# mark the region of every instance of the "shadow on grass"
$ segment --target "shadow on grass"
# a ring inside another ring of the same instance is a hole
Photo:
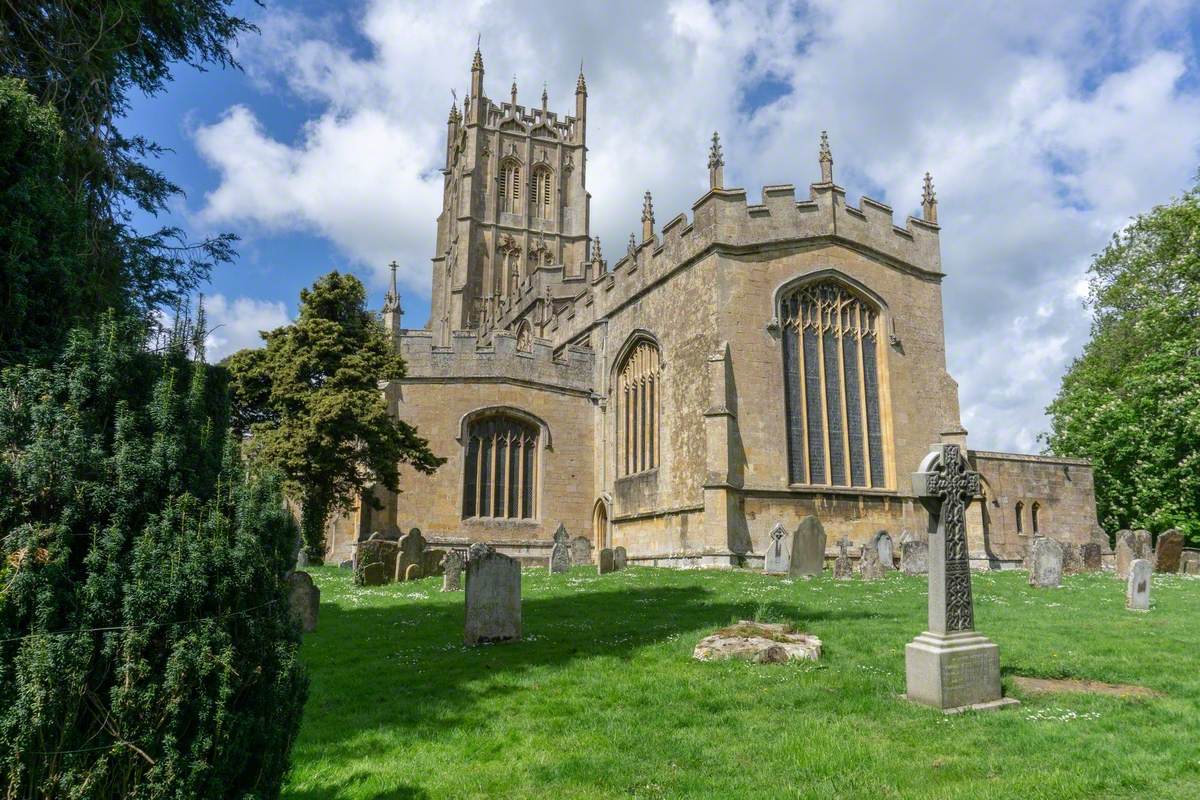
[[[304,791],[285,791],[283,796],[289,800],[328,800],[332,797],[341,797],[352,791],[369,778],[366,774],[358,773],[350,778]],[[354,793],[364,800],[427,800],[431,797],[428,792],[418,787],[402,786],[370,794]]]

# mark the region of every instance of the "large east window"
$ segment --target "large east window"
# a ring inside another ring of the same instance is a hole
[[[463,518],[533,519],[536,515],[537,450],[539,431],[533,424],[504,414],[496,414],[473,420],[468,427],[464,467]]]
[[[618,461],[622,475],[630,475],[654,469],[659,463],[659,417],[661,362],[659,350],[652,341],[643,340],[635,344],[626,356],[618,372],[617,387],[618,444],[621,451]]]
[[[782,299],[781,316],[790,483],[805,485],[854,486],[884,488],[886,483],[881,411],[879,313],[875,306],[834,280],[800,286]]]

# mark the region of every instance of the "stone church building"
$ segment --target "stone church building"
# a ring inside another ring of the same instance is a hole
[[[386,384],[386,400],[448,461],[431,477],[404,470],[400,495],[377,491],[378,510],[366,503],[329,526],[329,559],[348,559],[355,543],[376,531],[391,537],[414,526],[440,546],[484,540],[517,557],[545,560],[558,524],[602,547],[625,546],[631,563],[679,566],[761,566],[769,532],[779,522],[791,530],[809,513],[822,519],[832,551],[842,534],[859,544],[880,530],[924,536],[925,515],[913,498],[910,476],[934,442],[959,442],[982,477],[983,497],[971,506],[968,541],[977,566],[1018,563],[1036,534],[1082,544],[1097,532],[1092,469],[1086,461],[969,450],[959,411],[958,386],[946,370],[937,203],[927,174],[920,215],[896,226],[891,207],[864,197],[855,208],[835,181],[830,147],[822,133],[818,161],[820,179],[799,198],[793,184],[765,186],[758,203],[723,182],[723,156],[715,133],[708,159],[709,191],[659,227],[647,191],[638,235],[604,255],[599,239],[590,235],[587,181],[587,86],[579,74],[573,115],[551,112],[544,91],[538,108],[518,105],[515,84],[505,102],[485,96],[483,58],[475,52],[469,96],[447,119],[443,204],[433,261],[431,319],[424,329],[403,329],[394,276],[382,316],[408,366],[407,378]]]

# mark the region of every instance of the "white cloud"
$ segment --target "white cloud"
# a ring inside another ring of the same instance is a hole
[[[589,90],[589,172],[593,227],[612,255],[638,223],[642,191],[652,190],[660,224],[688,209],[705,187],[706,140],[718,128],[725,144],[727,183],[745,185],[753,198],[762,184],[792,182],[802,187],[817,176],[816,141],[820,129],[830,130],[837,178],[853,198],[864,191],[894,206],[900,218],[918,204],[921,173],[933,171],[940,203],[948,354],[973,446],[1032,449],[1062,372],[1087,338],[1088,322],[1080,285],[1091,257],[1128,218],[1186,188],[1200,153],[1200,98],[1187,72],[1194,59],[1185,4],[1096,2],[1059,7],[1040,1],[999,5],[818,1],[810,3],[620,2],[581,5],[517,0],[428,5],[372,0],[347,15],[314,19],[269,11],[240,56],[258,84],[314,104],[319,113],[290,137],[271,136],[249,108],[236,107],[195,133],[198,150],[222,176],[200,213],[205,222],[316,232],[333,242],[350,258],[373,268],[381,286],[387,261],[398,258],[407,288],[427,295],[436,215],[440,208],[448,88],[465,88],[476,31],[482,32],[488,95],[504,97],[515,71],[524,103],[532,102],[547,79],[552,109],[570,111],[579,59],[585,61]],[[790,87],[764,105],[746,104],[767,80]]]
[[[204,298],[206,326],[209,330],[206,340],[206,358],[212,364],[239,350],[263,346],[259,333],[279,327],[290,322],[284,303],[262,301],[244,297],[229,299],[219,293]]]

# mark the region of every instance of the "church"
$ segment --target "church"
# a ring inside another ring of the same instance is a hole
[[[912,493],[911,474],[935,442],[959,443],[981,477],[981,494],[968,510],[971,564],[981,569],[1019,565],[1036,535],[1078,544],[1099,539],[1091,465],[1082,460],[972,450],[960,421],[958,385],[947,371],[942,306],[943,271],[933,180],[925,175],[920,215],[896,225],[891,207],[866,197],[853,206],[836,182],[830,144],[822,133],[817,154],[818,179],[799,198],[794,184],[766,185],[757,202],[724,183],[722,150],[716,133],[707,156],[709,188],[689,209],[658,225],[649,191],[644,196],[640,234],[607,253],[590,233],[587,182],[587,85],[579,73],[573,115],[549,111],[545,91],[539,107],[519,106],[515,84],[504,102],[485,95],[483,56],[475,51],[469,94],[447,119],[443,203],[432,262],[431,315],[425,329],[403,329],[395,273],[383,309],[384,324],[407,365],[407,376],[383,388],[393,412],[416,427],[446,463],[431,477],[403,470],[400,494],[381,491],[329,525],[328,560],[349,559],[355,544],[376,532],[391,538],[415,526],[437,547],[485,541],[522,560],[544,563],[559,524],[597,548],[624,546],[633,565],[761,567],[770,532],[778,523],[793,531],[807,514],[820,518],[831,544],[843,536],[859,545],[881,531],[925,537],[926,516]]]

